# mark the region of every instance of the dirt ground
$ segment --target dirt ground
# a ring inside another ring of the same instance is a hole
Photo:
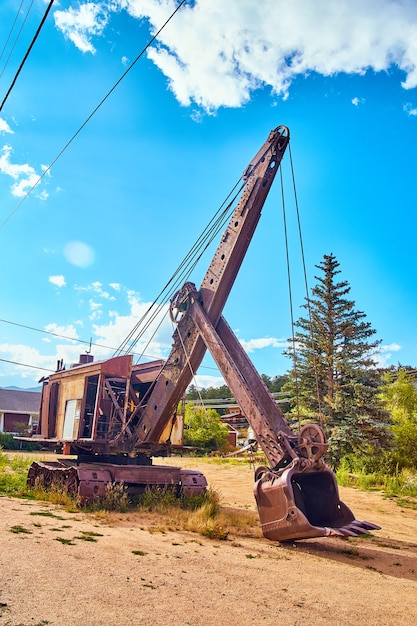
[[[115,514],[103,520],[91,514],[69,513],[54,505],[4,497],[0,499],[0,626],[102,626],[162,626],[250,625],[351,625],[356,624],[410,626],[417,623],[417,511],[401,508],[380,494],[341,488],[342,499],[353,509],[357,518],[372,521],[383,527],[370,538],[322,538],[281,545],[260,538],[233,536],[224,541],[212,540],[187,532],[160,531],[139,513]],[[186,459],[180,465],[204,471],[211,486],[221,492],[223,506],[256,510],[252,494],[253,470],[248,466],[219,465]]]

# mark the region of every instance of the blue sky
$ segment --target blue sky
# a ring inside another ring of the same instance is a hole
[[[272,129],[283,123],[289,128],[310,288],[323,254],[334,253],[340,263],[341,278],[349,281],[357,309],[364,311],[382,342],[378,363],[417,365],[415,234],[416,230],[417,62],[417,2],[380,0],[299,1],[199,0],[186,2],[162,32],[157,42],[141,57],[28,196],[27,192],[72,138],[178,4],[170,0],[128,0],[86,3],[62,0],[54,6],[0,114],[0,253],[1,257],[0,386],[33,387],[62,357],[67,364],[77,361],[91,337],[95,358],[107,358],[117,348],[164,286]],[[261,221],[224,312],[258,370],[271,376],[285,372],[291,364],[281,353],[291,332],[279,183],[277,179],[264,208]],[[0,60],[0,94],[3,99],[48,4],[35,0],[12,52],[12,44],[31,4],[24,0],[16,26]],[[305,292],[291,196],[289,156],[283,162],[287,202],[295,318],[300,315]],[[157,358],[168,355],[173,327],[165,320],[150,345],[140,343],[135,350]],[[0,7],[0,51],[6,41],[21,0],[4,0]],[[196,380],[203,387],[222,383],[210,359],[205,360]],[[199,285],[214,251],[213,246],[190,278]]]

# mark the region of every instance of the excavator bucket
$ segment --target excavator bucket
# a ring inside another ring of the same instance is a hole
[[[369,522],[356,520],[352,512],[339,498],[337,482],[332,470],[323,463],[317,467],[305,467],[305,462],[298,459],[282,470],[274,471],[262,466],[256,470],[254,492],[264,537],[268,539],[281,542],[325,536],[337,536],[346,537],[367,534],[372,530],[380,530],[379,526]]]

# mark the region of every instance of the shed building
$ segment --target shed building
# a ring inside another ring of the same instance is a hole
[[[23,434],[38,424],[39,417],[41,393],[37,392],[22,390],[0,388],[0,433],[12,433]]]

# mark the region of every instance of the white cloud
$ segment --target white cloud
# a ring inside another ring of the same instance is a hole
[[[288,343],[286,339],[268,338],[258,338],[246,341],[241,339],[239,340],[242,346],[247,353],[251,353],[258,349],[269,348],[283,348],[287,347]]]
[[[107,24],[108,20],[109,9],[106,2],[100,3],[89,2],[81,4],[76,8],[72,8],[62,11],[55,11],[54,18],[56,26],[64,35],[68,39],[79,49],[83,52],[95,53],[95,49],[91,41],[93,36],[100,36],[103,32]],[[117,3],[113,3],[114,8]]]
[[[44,328],[45,331],[68,338],[75,342],[78,338],[78,334],[77,330],[73,324],[65,325],[59,325],[55,323],[48,323]]]
[[[372,355],[372,357],[375,362],[377,366],[382,368],[390,365],[390,361],[392,357],[392,352],[398,352],[401,348],[400,344],[394,343],[389,344],[380,346],[377,353]]]
[[[417,116],[417,108],[412,106],[412,104],[410,103],[406,103],[403,108],[404,111],[410,116]]]
[[[120,307],[128,305],[128,314],[122,315],[117,311],[106,311],[105,306],[110,300],[104,296],[101,303],[98,295],[106,293],[101,283],[97,281],[84,288],[76,288],[81,292],[95,293],[94,298],[83,304],[88,305],[93,314],[100,314],[107,319],[100,324],[96,318],[91,325],[86,324],[87,318],[83,315],[83,322],[78,320],[62,324],[52,322],[45,325],[43,330],[60,336],[48,335],[41,339],[41,345],[48,354],[42,354],[41,349],[33,348],[27,345],[8,342],[0,345],[0,354],[6,359],[17,363],[29,365],[30,367],[20,367],[8,364],[4,374],[0,369],[0,376],[9,381],[5,384],[15,384],[24,386],[23,379],[38,380],[49,373],[36,368],[47,368],[55,372],[57,360],[62,359],[68,368],[70,364],[78,362],[80,354],[86,350],[86,344],[78,341],[93,338],[92,352],[96,360],[110,358],[128,335],[151,306],[151,302],[142,302],[138,294],[115,283],[124,301],[120,301]],[[134,349],[135,356],[144,352],[145,357],[157,359],[166,357],[171,349],[173,329],[167,314],[169,308],[165,305],[157,318],[145,332]],[[49,277],[50,282],[59,287],[67,285],[63,275]],[[79,337],[77,327],[83,328],[83,336]]]
[[[115,296],[110,294],[107,290],[103,289],[102,282],[96,281],[85,286],[80,286],[76,285],[75,290],[81,293],[94,293],[94,295],[99,297],[105,300],[113,301],[116,299]],[[121,287],[118,283],[113,283],[108,285],[116,291],[120,291]]]
[[[53,372],[56,368],[56,357],[41,355],[38,350],[29,346],[22,344],[14,344],[4,343],[0,345],[0,353],[4,358],[13,362],[8,365],[7,370],[2,376],[6,377],[16,375],[24,379],[29,379],[37,381],[41,377]],[[20,367],[16,364],[29,365],[30,367]],[[51,372],[42,369],[36,370],[36,367],[45,368]]]
[[[354,97],[351,101],[354,106],[356,106],[356,107],[365,102],[365,100],[364,98]]]
[[[40,200],[45,201],[49,196],[48,192],[46,190],[42,190],[37,196]]]
[[[101,318],[103,313],[103,304],[92,299],[90,299],[88,304],[91,312],[89,316],[90,321],[91,320],[97,320]]]
[[[41,176],[37,174],[34,168],[28,164],[16,164],[11,162],[12,148],[10,145],[4,145],[0,152],[0,173],[7,175],[17,181],[11,187],[12,194],[18,197],[23,197],[34,187],[39,183]],[[41,192],[39,197],[42,199],[46,199],[45,192]]]
[[[0,133],[7,133],[12,134],[15,132],[11,130],[11,129],[7,122],[2,118],[0,116]]]
[[[367,70],[386,71],[396,65],[406,75],[402,85],[406,90],[417,86],[417,3],[413,0],[337,0],[294,0],[290,3],[279,0],[266,0],[256,3],[250,0],[197,0],[183,6],[158,37],[158,42],[148,50],[148,56],[168,78],[170,87],[180,103],[187,106],[193,102],[211,112],[222,106],[237,107],[248,101],[253,91],[261,87],[269,87],[275,95],[286,98],[293,78],[313,72],[328,76],[343,72],[363,75]],[[55,12],[56,26],[83,52],[95,52],[92,38],[102,35],[112,13],[124,10],[137,19],[148,20],[154,35],[178,5],[174,0],[109,0],[98,3],[87,2],[74,9]]]
[[[48,280],[51,283],[58,287],[62,287],[66,286],[66,281],[64,276],[62,275],[53,275],[55,276],[50,276]]]
[[[205,388],[206,389],[210,387],[217,388],[221,386],[226,384],[222,376],[218,376],[199,374],[197,374],[191,384],[196,385],[198,389]]]
[[[110,321],[99,325],[93,323],[93,332],[97,343],[116,348],[121,345],[132,330],[145,315],[151,306],[151,302],[142,302],[138,294],[132,291],[127,291],[127,297],[130,309],[128,315],[123,315],[113,310],[109,316]],[[168,307],[164,306],[157,317],[146,329],[142,334],[133,351],[139,355],[143,353],[147,356],[155,359],[166,357],[170,350],[172,342],[172,337],[173,329],[167,314]]]

